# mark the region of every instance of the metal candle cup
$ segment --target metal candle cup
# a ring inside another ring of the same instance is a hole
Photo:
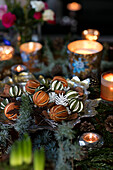
[[[93,40],[94,41],[98,40],[100,34],[98,30],[94,29],[87,29],[88,30],[84,30],[82,33],[82,38],[86,40]]]
[[[34,42],[27,42],[29,43],[25,43],[20,46],[20,50],[21,56],[23,63],[27,66],[30,71],[34,71],[35,67],[36,68],[39,61],[39,60],[41,53],[42,45],[40,43]]]
[[[99,42],[86,40],[79,40],[72,42],[68,44],[67,49],[68,47],[68,51],[70,63],[70,68],[72,75],[72,76],[76,76],[75,75],[81,78],[86,78],[90,75],[92,71],[98,73],[98,70],[100,66],[101,57],[102,53],[103,47]]]
[[[14,52],[14,48],[12,46],[8,46],[5,45],[1,46],[0,47],[0,61],[6,60],[10,60],[13,56]]]
[[[14,74],[18,75],[19,73],[28,71],[26,66],[19,64],[20,65],[15,65],[11,67],[12,76]]]
[[[101,147],[103,144],[104,143],[102,138],[99,134],[92,132],[87,132],[83,134],[79,139],[79,145],[81,146],[85,146],[89,148]]]
[[[113,101],[113,73],[109,72],[105,72],[107,73],[103,73],[101,76],[101,98],[108,101]]]

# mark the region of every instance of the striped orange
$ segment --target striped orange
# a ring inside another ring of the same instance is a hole
[[[68,117],[68,112],[65,106],[60,105],[56,105],[54,106],[50,109],[50,113],[49,114],[51,119],[55,120],[56,121],[60,122],[67,119]]]
[[[68,84],[66,79],[60,76],[55,76],[52,81],[59,80],[57,81],[61,81],[64,87],[68,87]]]
[[[17,117],[19,114],[19,105],[17,103],[13,102],[11,103],[10,103],[7,105],[6,106],[4,110],[4,113],[7,118],[11,120],[13,120],[17,119]]]
[[[25,88],[26,90],[29,94],[33,94],[35,92],[36,88],[38,88],[40,86],[40,82],[37,80],[29,80],[26,84]]]
[[[40,107],[43,107],[47,105],[49,101],[49,95],[45,92],[41,90],[40,90],[33,95],[33,100],[36,105]]]

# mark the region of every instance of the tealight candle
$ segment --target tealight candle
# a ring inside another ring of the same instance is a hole
[[[113,101],[113,73],[109,72],[105,72],[107,73],[103,73],[101,76],[101,98],[108,101]]]
[[[83,39],[96,41],[97,40],[98,40],[100,34],[98,30],[92,29],[86,29],[88,30],[84,30],[82,33],[82,35]]]
[[[12,74],[16,74],[17,75],[22,72],[26,72],[27,71],[27,67],[23,65],[19,64],[20,65],[15,65],[11,67],[11,70]]]
[[[13,47],[4,45],[5,46],[0,46],[0,61],[7,60],[9,60],[13,57],[14,49]]]
[[[30,71],[34,71],[32,70],[35,69],[37,66],[38,61],[39,63],[40,52],[42,48],[42,45],[40,43],[34,42],[27,42],[29,43],[25,43],[20,46],[20,51],[22,60],[24,64],[28,67]]]
[[[79,3],[75,2],[71,2],[73,3],[69,3],[67,6],[67,9],[71,11],[79,11],[82,7]]]
[[[102,137],[98,134],[93,132],[87,132],[83,134],[79,139],[79,145],[82,146],[86,146],[90,148],[97,147],[98,147],[102,146],[104,142],[103,141]]]
[[[88,134],[84,134],[83,139],[85,141],[89,143],[93,143],[98,141],[99,139],[98,135],[93,133],[86,133]]]
[[[81,78],[87,78],[93,70],[94,71],[98,73],[99,68],[100,64],[101,58],[103,47],[99,42],[86,40],[78,40],[70,43],[69,43],[67,47],[68,49],[69,58],[70,62],[70,68],[72,75],[73,76],[77,76]]]

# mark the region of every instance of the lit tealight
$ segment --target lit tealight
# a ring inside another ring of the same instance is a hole
[[[89,143],[93,143],[98,141],[99,139],[99,138],[96,134],[92,133],[88,133],[83,136],[84,141],[88,142]]]
[[[113,82],[113,73],[110,73],[103,76],[103,77],[105,80]]]
[[[102,146],[104,142],[102,137],[98,134],[93,132],[87,132],[83,134],[81,134],[83,135],[79,137],[79,145],[82,146],[86,146],[90,148],[101,147]]]
[[[15,71],[20,72],[24,70],[24,69],[21,65],[17,65],[19,66],[15,67]]]
[[[26,66],[24,65],[15,65],[11,67],[11,71],[13,75],[16,74],[17,75],[22,72],[27,72],[28,71]]]
[[[80,4],[76,2],[71,2],[73,3],[70,3],[67,5],[67,9],[71,11],[78,11],[82,8],[81,4]]]
[[[13,57],[14,49],[13,47],[4,45],[5,46],[0,46],[0,61],[5,60],[9,60]]]
[[[82,33],[82,35],[83,39],[90,40],[90,41],[94,41],[98,40],[100,34],[98,30],[92,29],[86,29],[88,30],[84,30]]]

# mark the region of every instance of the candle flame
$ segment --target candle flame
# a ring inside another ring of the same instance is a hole
[[[110,87],[110,90],[113,91],[113,87]]]
[[[19,72],[23,70],[23,69],[19,64],[16,68],[16,71]]]
[[[8,49],[4,51],[6,52],[4,53],[9,54],[10,52],[10,50]]]
[[[91,132],[89,135],[89,139],[93,140],[92,139],[93,136]]]

